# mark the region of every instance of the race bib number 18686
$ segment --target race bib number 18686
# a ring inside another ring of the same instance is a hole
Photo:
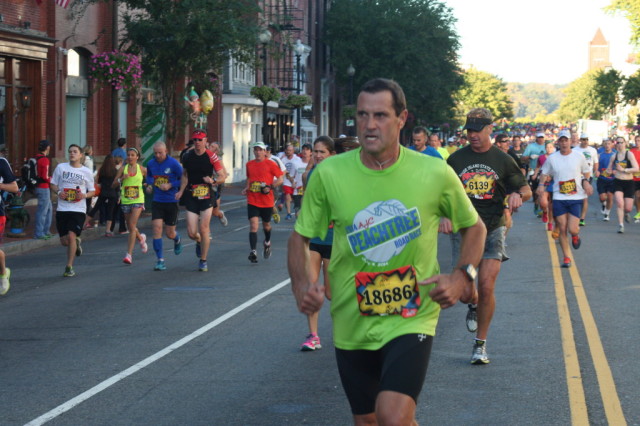
[[[420,305],[420,298],[418,290],[415,269],[411,265],[384,272],[361,272],[356,274],[355,280],[358,303],[361,314],[366,316],[375,315],[401,315],[405,318],[415,316]]]

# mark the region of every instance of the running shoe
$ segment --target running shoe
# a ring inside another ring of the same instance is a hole
[[[104,237],[109,237],[109,238],[114,236],[113,232],[107,231],[106,233],[105,231]]]
[[[198,258],[201,258],[201,244],[198,242],[196,242],[195,249],[195,253]]]
[[[123,259],[123,263],[128,264],[132,264],[132,255],[127,253]]]
[[[603,221],[610,221],[610,219],[609,214],[606,214],[605,212],[603,219]]]
[[[267,244],[265,241],[264,245],[263,254],[263,258],[265,259],[269,259],[271,255],[271,243]]]
[[[625,228],[624,225],[620,224],[617,233],[623,234],[625,232]]]
[[[129,234],[129,231],[127,230],[123,230],[125,231],[119,231],[120,236],[121,235],[124,235]]]
[[[476,332],[478,324],[477,323],[477,305],[469,304],[468,305],[468,311],[466,317],[466,326],[468,331],[471,332]]]
[[[258,263],[257,254],[255,250],[252,250],[249,255],[248,258],[251,262],[252,263]]]
[[[634,220],[640,220],[640,212],[639,212],[637,213],[636,214],[635,216],[634,214]]]
[[[139,242],[142,253],[147,253],[148,249],[148,246],[146,241],[147,239],[146,234],[142,233],[141,234],[139,240]]]
[[[301,346],[301,351],[314,351],[322,348],[319,336],[317,334],[313,333],[307,336],[305,340]]]
[[[551,221],[547,223],[547,231],[552,231],[553,229],[553,225]]]
[[[71,266],[66,266],[63,275],[63,277],[71,277],[75,276],[75,272]]]
[[[638,219],[634,219],[634,223],[637,223],[635,224],[640,223],[640,218]]]
[[[580,219],[579,224],[579,226],[585,226],[586,224],[585,225],[585,221],[584,219]]]
[[[163,271],[167,269],[165,264],[164,260],[158,260],[154,268],[154,271]]]
[[[572,247],[577,250],[578,249],[580,248],[581,244],[581,240],[578,234],[571,237],[571,239]]]
[[[564,268],[569,268],[571,266],[571,262],[570,258],[566,257],[564,257],[563,262],[561,266]]]
[[[280,222],[280,215],[276,212],[275,211],[272,215],[273,220],[276,224]]]
[[[601,214],[603,214],[604,215],[606,211],[606,205],[607,204],[603,203],[601,205]]]
[[[285,220],[291,220],[293,217],[291,213],[288,213],[285,218]]]
[[[554,240],[558,240],[559,236],[559,231],[556,229],[555,228],[552,232],[552,237]]]
[[[206,272],[208,271],[208,267],[207,262],[208,261],[200,259],[202,260],[199,261],[199,266],[198,270],[202,272]]]
[[[630,223],[631,221],[631,217],[629,213],[625,213],[624,217],[624,221],[627,223]]]
[[[228,226],[228,221],[224,213],[224,212],[221,211],[222,216],[219,218],[220,222],[224,228]]]
[[[180,255],[183,249],[181,238],[179,238],[178,241],[175,241],[174,239],[174,254],[176,255]]]
[[[80,237],[76,237],[76,246],[77,244],[76,251],[76,256],[81,256],[83,252],[83,250],[81,244],[82,241]]]
[[[0,296],[3,296],[7,294],[10,288],[10,278],[11,272],[10,268],[6,267],[5,268],[5,274],[1,276],[0,277]]]
[[[542,215],[542,221],[543,223],[547,223],[548,221],[548,216],[546,211],[544,211]]]
[[[486,345],[486,341],[480,340],[476,340],[473,347],[471,360],[470,361],[472,365],[484,365],[489,363],[490,361],[487,354]]]

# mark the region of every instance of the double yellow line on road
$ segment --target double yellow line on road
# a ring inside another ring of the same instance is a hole
[[[584,390],[569,309],[563,280],[558,258],[558,253],[555,242],[548,231],[546,232],[549,246],[553,276],[555,285],[556,300],[561,331],[561,337],[564,357],[572,423],[574,425],[585,425],[589,424],[588,414]],[[606,417],[609,425],[623,426],[627,425],[622,409],[613,378],[593,315],[574,258],[569,271],[581,317],[588,340],[590,351],[596,374]]]

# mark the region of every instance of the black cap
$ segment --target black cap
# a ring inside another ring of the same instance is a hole
[[[41,140],[39,143],[38,147],[39,151],[43,151],[47,149],[47,147],[51,146],[51,143],[47,140]]]
[[[464,128],[466,130],[468,129],[473,131],[480,132],[486,126],[492,124],[492,120],[488,118],[480,117],[467,117],[466,122]]]

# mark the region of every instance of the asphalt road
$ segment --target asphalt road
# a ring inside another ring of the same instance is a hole
[[[124,265],[125,236],[85,241],[83,254],[76,262],[76,278],[62,278],[66,255],[59,245],[8,258],[13,271],[11,292],[0,300],[0,424],[105,425],[280,425],[285,424],[344,425],[352,422],[335,367],[328,304],[321,313],[320,327],[323,349],[309,354],[298,351],[306,332],[306,319],[296,311],[285,266],[286,240],[294,224],[284,221],[273,228],[273,256],[254,265],[249,263],[246,211],[242,208],[227,211],[230,224],[224,229],[213,219],[213,238],[208,273],[199,272],[192,242],[179,257],[167,250],[167,272],[154,272],[154,250],[142,256],[136,248],[133,265]],[[497,307],[488,341],[491,365],[469,366],[473,336],[464,327],[465,306],[460,305],[442,312],[425,386],[418,404],[418,422],[436,425],[495,425],[640,424],[637,355],[640,351],[637,327],[640,317],[640,283],[635,269],[640,239],[640,225],[630,224],[625,235],[616,234],[616,222],[604,223],[593,206],[582,234],[583,246],[574,253],[574,267],[569,270],[559,269],[556,248],[528,203],[515,217],[515,226],[507,238],[510,260],[504,264],[496,286]],[[441,268],[449,269],[450,252],[448,236],[439,240]],[[187,236],[181,220],[180,231]]]

